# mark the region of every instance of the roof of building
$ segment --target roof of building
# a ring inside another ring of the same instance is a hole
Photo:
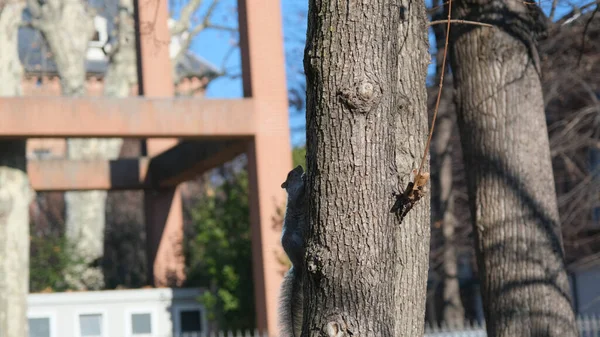
[[[23,27],[19,29],[18,39],[19,37],[18,53],[26,74],[45,75],[57,75],[57,68],[55,62],[53,61],[52,54],[42,35],[38,30],[27,27]],[[197,77],[207,77],[211,79],[219,76],[219,70],[207,61],[188,51],[177,65],[176,70],[176,78]],[[88,59],[86,61],[86,69],[89,76],[103,77],[108,67],[108,59]]]
[[[26,27],[19,28],[18,39],[19,39],[18,48],[19,57],[26,73],[55,75],[57,72],[56,66],[51,53],[40,32],[32,28]],[[107,61],[101,62],[90,60],[86,60],[86,66],[88,74],[95,74],[102,75],[106,71]]]
[[[117,290],[81,291],[58,292],[52,293],[30,293],[28,296],[28,305],[42,304],[47,306],[52,305],[77,304],[83,303],[86,304],[91,304],[111,302],[129,302],[137,300],[167,300],[194,299],[203,293],[203,288],[171,288],[166,287],[162,288],[145,288]]]

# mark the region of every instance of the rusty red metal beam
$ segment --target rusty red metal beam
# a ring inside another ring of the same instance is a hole
[[[71,160],[61,159],[39,160],[28,160],[27,169],[31,185],[37,191],[63,191],[86,190],[109,190],[142,189],[146,187],[146,178],[149,159],[145,158],[133,159],[103,160]]]
[[[97,98],[37,97],[3,98],[0,102],[0,138],[89,137],[126,137],[130,138],[165,137],[193,138],[250,136],[254,134],[256,124],[253,100],[248,98],[242,99],[208,99],[186,98],[169,99],[165,98],[113,98],[101,97]]]
[[[248,140],[243,139],[239,140],[217,140],[185,141],[155,157],[150,163],[148,181],[150,185],[156,188],[160,188],[177,186],[178,184],[192,179],[200,173],[204,172],[217,167],[233,159],[237,156],[245,152],[247,148]]]
[[[66,159],[28,160],[28,174],[33,188],[37,191],[108,190],[158,189],[171,187],[175,187],[180,183],[187,181],[204,172],[221,165],[246,151],[248,144],[248,139],[218,140],[184,141],[174,147],[151,158],[134,158],[111,160],[70,160]]]
[[[261,331],[268,331],[269,336],[277,336],[277,316],[279,292],[282,279],[282,266],[277,257],[277,253],[282,253],[280,242],[281,232],[274,227],[272,222],[278,211],[278,207],[285,205],[285,193],[280,186],[292,166],[285,73],[281,5],[279,0],[238,0],[238,11],[244,96],[255,100],[258,125],[256,133],[248,147],[248,166],[250,213],[252,240],[255,305],[257,328]]]
[[[144,190],[144,202],[146,225],[147,259],[148,265],[147,270],[150,284],[156,286],[167,286],[182,285],[185,278],[185,271],[184,258],[178,248],[183,240],[183,217],[181,193],[177,187],[155,190]],[[170,33],[167,24],[169,16],[167,0],[147,1],[143,2],[139,0],[134,2],[136,13],[138,77],[140,94],[148,98],[157,98],[172,97],[174,93],[174,87],[169,50]],[[145,150],[147,155],[154,156],[171,148],[178,142],[178,138],[167,138],[159,139],[148,138],[145,142]],[[222,118],[217,114],[212,114],[212,118]]]

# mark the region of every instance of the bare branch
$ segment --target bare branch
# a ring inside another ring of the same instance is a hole
[[[581,62],[584,53],[586,40],[586,35],[587,35],[590,24],[593,20],[595,15],[596,15],[600,8],[600,4],[598,2],[594,10],[586,22],[584,30],[582,34],[582,39],[579,57],[578,56],[577,66],[579,66]]]
[[[179,20],[176,21],[172,28],[170,32],[172,36],[181,34],[185,31],[189,30],[191,23],[191,18],[194,13],[202,4],[204,0],[190,0],[186,5],[181,11]]]
[[[595,0],[590,2],[583,5],[579,6],[572,5],[573,9],[572,11],[568,13],[563,16],[558,20],[557,19],[557,24],[562,25],[569,23],[581,17],[581,14],[590,7],[594,5],[598,5],[600,4],[600,0]]]
[[[223,30],[223,31],[236,32],[238,31],[238,29],[234,27],[225,26],[221,25],[217,25],[210,23],[204,28],[210,29]]]
[[[451,23],[461,24],[465,24],[481,26],[488,27],[493,27],[493,25],[474,21],[464,20],[453,19],[449,20],[445,19],[447,20],[438,20],[432,21],[428,23],[428,27],[438,24],[444,24],[448,23],[448,21]]]
[[[220,0],[213,0],[209,6],[207,10],[201,23],[195,26],[191,31],[189,30],[190,26],[189,19],[187,25],[183,32],[187,31],[187,34],[182,34],[181,39],[182,37],[180,49],[174,59],[175,60],[174,64],[178,64],[178,63],[181,58],[189,48],[194,37],[196,36],[210,25],[210,19]],[[202,0],[194,0],[198,1],[202,2]]]
[[[554,18],[555,13],[558,2],[558,0],[553,0],[549,16],[549,20],[552,22]]]
[[[210,19],[217,5],[219,4],[220,0],[213,0],[213,1],[209,6],[209,7],[206,12],[204,17],[204,21],[203,23],[207,26],[210,21]]]
[[[193,38],[205,29],[207,28],[206,20],[205,20],[200,24],[196,25],[191,31],[189,31],[185,38],[184,43],[187,42],[191,41]]]

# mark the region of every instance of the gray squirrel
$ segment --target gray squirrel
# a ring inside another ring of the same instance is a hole
[[[290,269],[285,275],[281,286],[279,314],[280,337],[299,337],[302,329],[303,309],[302,278],[303,263],[305,250],[305,245],[304,241],[307,224],[307,206],[305,194],[305,175],[302,166],[299,165],[288,173],[286,180],[281,186],[287,191],[287,203],[281,239],[282,246],[292,265]]]

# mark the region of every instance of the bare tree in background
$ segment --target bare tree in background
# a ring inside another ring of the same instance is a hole
[[[0,145],[0,336],[7,337],[22,337],[27,335],[27,296],[29,288],[29,204],[35,195],[30,186],[26,170],[25,140],[1,140]],[[18,54],[18,30],[21,19],[21,14],[25,6],[25,2],[20,0],[9,0],[0,4],[0,73],[2,77],[0,84],[0,96],[20,96],[23,71]]]
[[[237,33],[237,28],[232,26],[223,25],[214,23],[213,18],[216,9],[222,2],[222,0],[211,0],[206,10],[201,11],[202,6],[205,4],[205,0],[188,0],[179,13],[179,17],[170,28],[170,33],[172,37],[177,37],[178,43],[178,48],[176,52],[172,57],[173,72],[176,83],[180,80],[180,75],[175,69],[188,51],[194,38],[206,30],[217,30],[232,33]],[[231,51],[237,47],[237,42],[231,46]],[[223,65],[229,56],[229,53],[224,57]],[[223,76],[227,71],[222,68]]]
[[[28,8],[32,15],[32,26],[40,31],[50,49],[60,77],[62,94],[66,96],[85,96],[86,67],[85,62],[88,45],[95,31],[93,16],[94,15],[83,0],[53,0],[42,2],[35,0],[28,0]],[[86,263],[74,267],[73,271],[64,276],[72,287],[79,289],[101,289],[104,285],[102,273],[98,267],[88,269],[87,265],[103,254],[103,240],[105,217],[104,208],[106,197],[106,191],[65,192],[66,219],[65,224],[67,237],[76,244],[76,249]],[[118,140],[76,138],[67,140],[67,159],[90,159],[115,157],[120,145]]]
[[[60,76],[63,94],[69,96],[78,96],[85,95],[86,68],[85,61],[87,46],[94,31],[92,23],[93,11],[81,1],[54,0],[42,3],[34,0],[29,0],[29,8],[33,17],[32,26],[40,30],[50,48]],[[74,268],[67,276],[72,287],[82,289],[98,289],[104,287],[103,272],[95,262],[104,254],[104,238],[105,232],[107,191],[87,191],[85,192],[69,192],[65,193],[66,215],[66,232],[68,237],[77,244],[77,249],[83,256],[85,263]],[[137,83],[137,74],[135,44],[135,31],[133,15],[133,2],[129,0],[118,0],[115,24],[115,39],[109,50],[109,65],[104,81],[104,95],[111,97],[126,97]],[[218,29],[235,32],[235,27],[219,26],[212,23],[210,19],[220,0],[212,1],[201,22],[197,25],[198,11],[203,1],[192,0],[186,4],[172,29],[172,35],[177,37],[179,47],[173,62],[173,71],[177,74],[177,65],[188,50],[193,38],[206,29]],[[102,139],[94,138],[68,140],[67,155],[68,159],[117,159],[124,141],[119,138]],[[136,202],[135,192],[114,192],[114,198]],[[131,219],[134,212],[128,212],[123,218]],[[117,207],[122,212],[124,207]]]
[[[462,327],[465,319],[464,307],[461,300],[458,273],[458,246],[455,233],[456,231],[457,221],[455,216],[452,156],[454,152],[452,146],[454,145],[451,139],[456,130],[452,97],[452,91],[447,89],[452,87],[452,78],[446,69],[444,88],[441,99],[435,129],[431,143],[431,177],[432,237],[436,231],[441,233],[441,247],[431,247],[435,249],[441,249],[441,268],[436,269],[440,271],[442,282],[442,321],[452,327]],[[444,54],[446,31],[446,25],[441,25],[432,26],[436,42],[437,52],[435,56],[436,67],[434,79],[434,83],[440,83]],[[438,87],[430,89],[429,110],[434,111]],[[439,20],[444,12],[437,10],[431,20]],[[434,1],[433,7],[438,7],[439,1]]]
[[[143,191],[113,191],[108,194],[107,203],[107,216],[105,248],[103,266],[107,287],[123,286],[128,287],[138,287],[143,280],[140,276],[145,276],[145,226],[143,212]],[[235,27],[214,24],[212,20],[223,1],[214,0],[208,3],[204,1],[185,1],[181,9],[176,1],[171,3],[171,11],[179,11],[178,18],[170,25],[171,41],[170,47],[175,83],[179,82],[188,74],[181,71],[180,66],[185,63],[193,39],[206,30],[221,30],[231,33],[238,31]],[[128,0],[121,0],[115,30],[115,43],[111,43],[109,70],[105,78],[105,95],[127,95],[130,87],[137,84],[134,25],[132,2]],[[191,191],[204,190],[204,186],[207,182],[207,173],[193,181],[185,182],[182,187],[184,198],[184,228],[189,231],[190,219],[189,209],[196,204],[186,198],[197,197]],[[122,143],[120,156],[125,157],[129,156],[136,157],[140,155],[140,140],[127,139]],[[213,78],[205,77],[200,86],[188,92],[179,92],[178,95],[193,95],[198,90],[203,90]],[[217,76],[225,75],[227,70],[223,69]],[[208,7],[202,8],[203,4]]]
[[[423,335],[429,240],[429,203],[427,197],[420,200],[401,224],[390,210],[394,202],[392,194],[406,187],[412,169],[420,162],[427,134],[427,122],[425,80],[428,56],[427,51],[426,16],[423,2],[377,0],[337,6],[327,1],[313,0],[309,4],[307,43],[304,62],[307,80],[307,194],[309,205],[309,235],[307,243],[304,296],[307,301],[304,311],[303,336],[415,336]]]
[[[102,262],[101,266],[105,286],[110,288],[119,286],[136,287],[146,284],[145,275],[146,266],[145,251],[145,226],[143,212],[143,191],[111,191],[106,194],[105,224],[102,228],[104,235]],[[108,97],[127,97],[138,84],[134,6],[133,0],[118,0],[114,21],[113,40],[108,53],[108,67],[104,79],[104,95]],[[110,159],[125,156],[137,157],[141,155],[141,141],[137,139],[130,139],[114,138],[103,141],[112,143],[111,153],[106,153]]]
[[[583,257],[597,253],[600,247],[600,195],[600,160],[597,156],[600,152],[600,58],[600,13],[592,11],[573,18],[575,13],[568,14],[551,27],[550,34],[553,38],[544,40],[540,46],[544,78],[543,85],[549,130],[551,153],[553,160],[555,184],[557,190],[567,262],[575,262]]]
[[[32,16],[31,25],[40,31],[51,51],[59,73],[61,81],[62,94],[66,96],[85,96],[85,82],[86,78],[85,57],[89,42],[92,38],[95,31],[93,15],[83,0],[52,0],[46,1],[28,0],[28,8]]]
[[[133,0],[118,0],[117,12],[115,20],[115,28],[116,42],[112,47],[109,54],[108,68],[104,80],[104,95],[108,97],[125,97],[129,96],[132,89],[137,84],[138,76],[137,71],[136,42],[134,12],[134,4]]]
[[[535,4],[512,0],[458,0],[454,3],[453,18],[493,24],[493,28],[474,25],[455,25],[451,32],[451,56],[456,96],[458,119],[464,156],[470,203],[473,221],[488,336],[578,336],[571,299],[571,292],[565,266],[556,196],[555,192],[539,71],[540,67],[536,41],[545,30],[545,19]]]

